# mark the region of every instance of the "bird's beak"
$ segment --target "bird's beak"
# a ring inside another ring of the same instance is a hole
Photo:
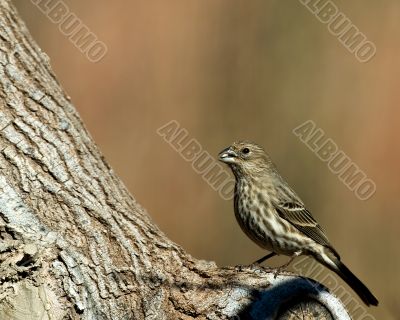
[[[229,147],[223,150],[219,153],[219,160],[225,163],[235,163],[236,159],[238,156],[236,152],[234,151]]]

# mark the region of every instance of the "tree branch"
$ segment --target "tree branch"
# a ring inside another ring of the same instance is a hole
[[[295,315],[313,314],[322,315],[327,319],[349,319],[341,303],[323,287],[312,281],[286,274],[274,278],[270,270],[257,267],[236,267],[218,268],[214,263],[194,259],[166,237],[153,223],[145,211],[134,199],[106,162],[83,125],[79,116],[51,70],[48,58],[34,42],[10,1],[0,0],[0,319],[225,319],[239,317],[243,319],[290,319]]]

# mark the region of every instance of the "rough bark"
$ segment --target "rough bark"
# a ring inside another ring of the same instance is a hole
[[[293,319],[299,316],[305,319],[349,319],[340,302],[323,287],[309,280],[287,274],[280,275],[275,279],[271,270],[254,267],[236,267],[218,268],[215,263],[194,259],[166,237],[153,223],[145,211],[132,197],[104,159],[83,125],[75,109],[57,81],[50,67],[48,57],[39,49],[9,1],[0,0],[0,319],[245,319]]]

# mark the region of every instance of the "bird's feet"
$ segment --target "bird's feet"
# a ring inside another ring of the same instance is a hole
[[[286,268],[287,267],[286,264],[278,267],[277,267],[273,273],[274,275],[274,279],[276,279],[279,274],[283,272]]]
[[[258,265],[264,262],[270,258],[278,254],[274,253],[276,252],[272,252],[268,254],[254,262],[253,263],[252,265]]]
[[[302,252],[300,251],[296,252],[291,256],[291,257],[288,262],[276,268],[276,270],[274,272],[274,279],[276,279],[278,275],[279,274],[283,271],[292,263],[295,258],[302,254]]]
[[[245,265],[239,264],[241,265],[237,265],[233,268],[235,268],[235,270],[239,271],[243,271],[245,269],[253,269],[260,268],[260,266],[256,264]]]

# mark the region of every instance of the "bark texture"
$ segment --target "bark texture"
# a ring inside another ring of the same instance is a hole
[[[37,47],[9,0],[0,0],[0,319],[238,319],[293,319],[297,317],[308,319],[349,319],[341,303],[323,287],[309,280],[284,273],[275,279],[270,270],[254,267],[236,267],[218,268],[215,263],[196,260],[171,241],[154,225],[145,211],[133,198],[106,162],[83,125],[75,109],[57,81],[49,65],[49,58]]]

